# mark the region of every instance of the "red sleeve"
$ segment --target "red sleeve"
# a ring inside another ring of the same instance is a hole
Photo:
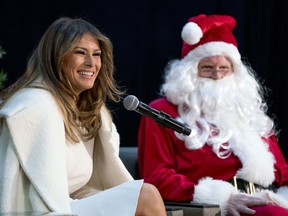
[[[175,139],[174,131],[168,128],[163,127],[147,117],[142,117],[139,128],[138,141],[138,152],[140,176],[147,182],[155,185],[158,189],[165,201],[173,200],[174,201],[191,201],[194,190],[194,183],[192,182],[185,176],[176,172],[175,155],[174,145]],[[174,106],[170,109],[175,109]]]
[[[278,144],[278,142],[275,136],[271,136],[270,138],[266,139],[266,141],[269,145],[269,148],[271,152],[272,152],[274,156],[276,161],[275,164],[275,183],[279,186],[288,186],[288,166],[283,154]]]

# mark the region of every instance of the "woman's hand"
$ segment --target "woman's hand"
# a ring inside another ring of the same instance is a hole
[[[253,196],[246,194],[241,193],[239,194],[232,194],[229,199],[226,207],[227,213],[227,215],[232,216],[240,216],[241,213],[250,214],[252,215],[255,214],[255,210],[254,210],[248,207],[253,206],[264,205],[268,204],[266,200],[262,198]]]

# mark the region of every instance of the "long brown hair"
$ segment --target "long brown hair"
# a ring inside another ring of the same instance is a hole
[[[123,94],[113,77],[114,73],[113,50],[112,44],[108,37],[103,34],[93,25],[82,19],[74,19],[66,17],[62,17],[53,22],[43,35],[37,47],[34,51],[28,62],[25,73],[13,84],[1,92],[0,97],[3,101],[0,107],[1,108],[13,94],[21,89],[28,87],[43,88],[51,92],[63,113],[66,133],[66,138],[71,142],[75,143],[79,142],[79,137],[84,140],[87,140],[95,137],[101,125],[100,111],[101,107],[105,104],[107,99],[116,102],[120,101],[118,95]],[[101,52],[101,67],[93,88],[82,92],[79,96],[75,94],[70,82],[62,69],[63,58],[65,54],[73,49],[75,45],[82,37],[86,32],[99,41]],[[39,77],[42,81],[42,85],[36,84]]]

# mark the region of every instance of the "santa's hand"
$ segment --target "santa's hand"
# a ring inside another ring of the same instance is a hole
[[[251,214],[251,215],[255,214],[255,210],[254,210],[248,207],[252,206],[265,205],[268,203],[264,199],[246,194],[232,194],[229,199],[226,207],[227,215],[232,216],[240,216],[241,213]]]

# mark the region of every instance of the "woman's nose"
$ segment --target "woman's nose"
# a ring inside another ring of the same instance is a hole
[[[89,55],[86,55],[84,64],[88,66],[92,66],[93,64],[93,57]]]

